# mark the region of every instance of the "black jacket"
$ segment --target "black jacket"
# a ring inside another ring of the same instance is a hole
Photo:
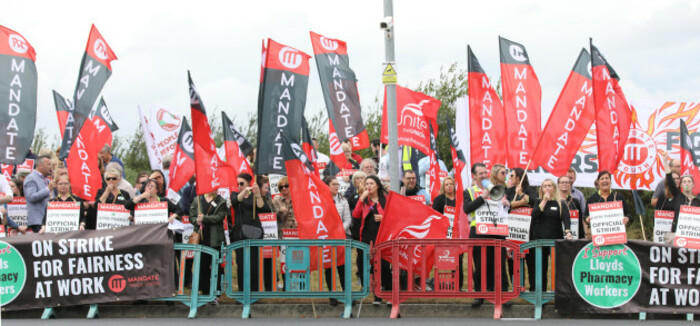
[[[566,202],[562,200],[558,203],[553,200],[548,201],[545,205],[544,211],[540,209],[540,205],[541,201],[538,200],[532,212],[532,215],[530,231],[530,240],[545,239],[562,239],[564,235],[562,228],[562,224],[563,224],[564,229],[570,230],[570,214]]]
[[[628,217],[630,226],[634,220],[634,216],[628,206],[623,195],[612,189],[610,195],[606,198],[602,198],[598,192],[590,196],[586,200],[588,205],[595,203],[610,202],[617,201],[621,201],[623,206],[623,212],[624,216]],[[586,214],[585,218],[590,217],[589,209],[586,209]]]
[[[677,225],[679,213],[681,206],[689,206],[700,207],[700,199],[694,198],[691,200],[681,193],[677,187],[670,173],[666,175],[666,182],[668,185],[669,191],[672,195],[674,199],[671,199],[671,207],[674,212],[674,217],[671,232],[676,232]]]

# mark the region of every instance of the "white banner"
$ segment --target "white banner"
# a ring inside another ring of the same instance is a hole
[[[46,232],[53,233],[73,231],[79,231],[80,207],[80,203],[76,202],[49,202],[46,212]]]
[[[527,207],[517,207],[519,208],[512,209],[508,216],[508,230],[509,234],[506,240],[510,240],[516,243],[524,243],[529,241],[529,237],[532,211],[534,209]]]
[[[99,203],[97,212],[96,221],[96,230],[118,228],[130,225],[129,217],[131,215],[129,210],[125,209],[124,205],[116,204],[107,204]]]
[[[164,108],[159,107],[151,110],[142,111],[139,106],[139,112],[144,139],[145,140],[150,164],[152,170],[163,170],[162,163],[162,159],[168,155],[173,155],[176,147],[181,123],[182,123],[182,116],[177,115]]]
[[[134,215],[134,224],[138,225],[143,224],[149,224],[168,223],[168,209],[167,202],[156,202],[154,203],[140,203],[136,204]]]
[[[614,201],[612,202],[606,202],[589,204],[590,222],[591,231],[593,242],[595,246],[600,246],[616,244],[623,244],[627,242],[626,229],[623,222],[624,216],[622,201]]]

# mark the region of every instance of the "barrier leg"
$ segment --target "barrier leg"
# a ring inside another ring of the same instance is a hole
[[[352,247],[345,245],[345,257],[344,264],[343,268],[345,269],[343,284],[344,294],[344,302],[345,306],[344,309],[343,318],[350,318],[352,313],[352,296],[351,298],[352,290],[352,272],[351,268],[352,252]]]
[[[248,245],[243,248],[244,258],[244,268],[243,272],[244,276],[244,280],[243,284],[244,290],[243,303],[242,318],[246,319],[250,317],[250,311],[251,301],[250,297],[251,293],[250,282],[250,245]]]
[[[400,281],[399,254],[398,250],[398,246],[393,246],[392,249],[392,308],[390,318],[398,318],[400,314],[399,309],[399,301]]]
[[[694,321],[694,314],[687,314],[686,317],[687,321],[691,322]]]
[[[99,318],[98,304],[90,304],[89,310],[87,316],[87,318],[91,319],[95,318]]]
[[[42,315],[41,319],[45,320],[57,318],[54,310],[52,307],[46,307],[43,312]]]
[[[542,277],[542,273],[546,273],[547,271],[542,269],[542,246],[537,246],[535,250],[535,301],[535,305],[536,309],[535,314],[535,320],[541,319],[541,314],[543,303],[542,294],[543,290]],[[530,273],[533,271],[529,271]]]
[[[641,321],[645,321],[646,319],[646,312],[640,312],[639,315],[639,320]]]
[[[199,304],[198,300],[199,298],[199,284],[200,278],[201,256],[201,250],[195,250],[195,253],[193,265],[191,290],[189,307],[190,305],[190,310],[188,318],[192,319],[196,317]]]
[[[494,319],[500,319],[503,313],[502,310],[502,306],[503,302],[502,297],[502,281],[503,283],[502,266],[503,261],[502,252],[502,248],[499,242],[499,245],[493,247],[494,253],[495,270],[494,285],[495,292],[494,309]]]

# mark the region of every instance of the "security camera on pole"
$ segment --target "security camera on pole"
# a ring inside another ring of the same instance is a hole
[[[395,64],[394,47],[393,8],[393,0],[384,0],[384,18],[380,23],[380,29],[384,30],[385,34],[385,68],[383,74],[383,82],[386,86],[387,115],[388,121],[397,122],[396,95],[396,83],[397,81],[396,72],[393,66]],[[399,182],[400,178],[399,169],[398,144],[398,127],[396,123],[388,123],[388,147],[390,167],[390,190],[399,192]]]

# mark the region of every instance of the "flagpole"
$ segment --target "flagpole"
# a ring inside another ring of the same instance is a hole
[[[400,177],[399,168],[398,143],[398,127],[396,123],[397,119],[396,96],[396,84],[386,84],[387,117],[388,125],[388,145],[390,169],[390,189],[395,192],[399,192],[399,181]],[[384,0],[384,21],[379,25],[385,32],[385,56],[386,64],[395,64],[394,43],[393,12],[393,0]]]

